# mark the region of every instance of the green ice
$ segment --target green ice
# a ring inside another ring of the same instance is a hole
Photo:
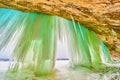
[[[88,29],[84,26],[73,20],[69,20],[61,18],[57,16],[49,15],[41,13],[31,12],[23,12],[15,10],[0,8],[0,48],[1,52],[3,52],[9,48],[11,49],[12,57],[13,58],[15,62],[10,64],[8,71],[13,72],[19,72],[22,70],[29,70],[34,72],[34,74],[38,76],[48,74],[52,72],[53,72],[54,65],[55,61],[56,45],[57,37],[62,31],[60,31],[60,28],[64,28],[67,34],[67,41],[68,45],[67,49],[69,50],[70,58],[70,62],[73,68],[74,67],[86,67],[90,69],[93,68],[99,68],[103,66],[101,65],[108,63],[112,63],[113,61],[110,55],[109,51],[103,41],[99,39],[97,35],[92,31]]]

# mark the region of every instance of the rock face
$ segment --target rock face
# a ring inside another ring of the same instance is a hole
[[[45,13],[49,14],[56,15],[63,17],[67,19],[72,19],[72,17],[77,21],[82,24],[84,25],[95,32],[106,44],[111,52],[111,54],[116,53],[120,53],[120,0],[0,0],[0,7],[4,7],[21,10],[22,11],[29,11],[34,12],[32,11]]]

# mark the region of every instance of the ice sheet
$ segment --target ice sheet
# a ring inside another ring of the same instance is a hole
[[[119,72],[115,73],[111,73],[113,74],[109,73],[105,74],[101,73],[90,73],[89,70],[88,70],[84,68],[74,70],[70,68],[69,61],[65,60],[65,61],[58,60],[60,61],[56,61],[55,70],[56,72],[54,74],[46,76],[38,77],[34,77],[36,76],[31,73],[25,73],[13,74],[5,75],[5,70],[6,72],[8,65],[9,67],[9,62],[0,62],[0,80],[120,80],[120,74]]]

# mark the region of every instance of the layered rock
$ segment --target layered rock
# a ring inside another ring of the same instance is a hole
[[[72,17],[81,24],[82,24],[88,28],[94,31],[106,44],[111,52],[111,54],[118,53],[120,53],[120,0],[0,0],[0,7],[4,7],[8,8],[17,9],[22,11],[39,12],[55,15],[57,15],[67,19],[72,19]]]

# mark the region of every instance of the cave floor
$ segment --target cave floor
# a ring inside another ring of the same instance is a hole
[[[6,74],[5,71],[6,71],[9,64],[9,62],[5,62],[1,61],[0,64],[0,80],[120,80],[120,72],[114,73],[91,73],[88,69],[84,68],[80,68],[78,71],[78,69],[74,70],[70,68],[69,61],[67,60],[57,60],[56,63],[55,68],[55,72],[54,74],[45,76],[37,77],[30,72],[30,73],[14,74]]]

